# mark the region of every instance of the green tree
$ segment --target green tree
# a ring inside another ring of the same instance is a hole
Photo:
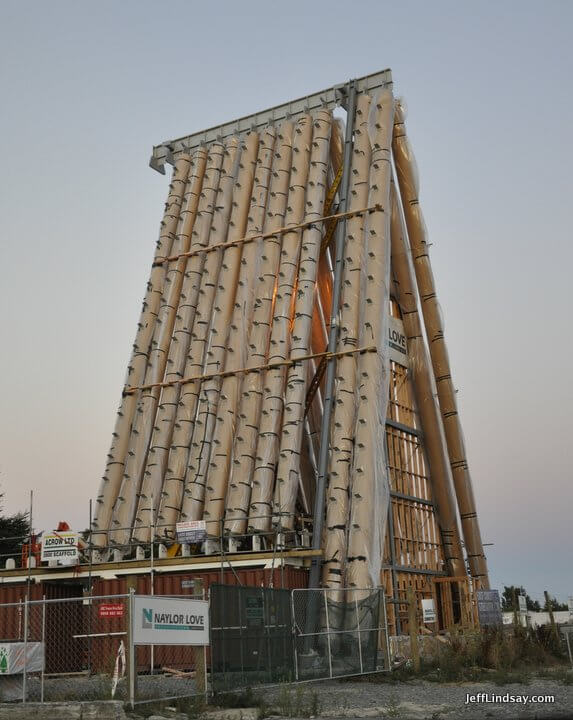
[[[551,605],[551,609],[554,611],[563,611],[568,610],[568,603],[560,603],[554,596],[548,595]],[[549,609],[547,601],[543,604],[543,610],[547,612]]]
[[[504,589],[502,593],[502,611],[514,611],[514,597],[520,594],[526,596],[526,606],[529,611],[538,612],[541,610],[541,605],[537,600],[533,600],[527,593],[523,586],[504,586]]]
[[[2,506],[3,497],[3,493],[0,493],[0,568],[4,568],[6,560],[10,557],[19,557],[21,553],[22,544],[28,539],[30,531],[30,526],[28,513],[18,513],[14,515],[6,515]]]

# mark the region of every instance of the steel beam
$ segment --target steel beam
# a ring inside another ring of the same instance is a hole
[[[288,119],[295,120],[301,115],[320,108],[331,109],[341,106],[347,109],[347,97],[345,91],[350,83],[343,83],[280,105],[192,134],[166,141],[154,146],[149,165],[163,175],[165,163],[173,164],[178,155],[198,146],[235,135],[239,136],[253,130],[259,130],[268,125]],[[353,81],[357,92],[371,92],[379,88],[392,86],[392,78],[390,68],[362,77]]]
[[[315,498],[312,545],[313,549],[321,549],[324,518],[330,432],[330,424],[333,403],[336,360],[332,358],[327,363],[325,386],[325,391]],[[346,227],[346,221],[342,220],[337,226],[336,231],[334,277],[328,345],[328,352],[335,353],[339,328],[339,308],[342,284]],[[348,83],[346,88],[347,98],[347,115],[342,178],[340,188],[339,212],[346,213],[350,174],[358,81],[354,80]],[[308,588],[319,588],[321,565],[319,558],[314,558],[311,565]]]
[[[390,419],[386,419],[386,425],[393,428],[398,430],[412,435],[416,437],[420,438],[422,434],[418,429],[408,426],[397,421]]]

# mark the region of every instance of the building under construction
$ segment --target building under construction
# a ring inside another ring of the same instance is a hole
[[[389,597],[401,598],[407,586],[438,599],[443,625],[456,616],[460,587],[488,588],[488,577],[421,205],[417,172],[401,102],[393,96],[391,74],[388,69],[192,135],[155,146],[150,165],[162,173],[171,164],[173,174],[104,475],[94,507],[89,556],[90,572],[103,578],[144,567],[151,551],[164,572],[212,572],[218,563],[234,578],[255,568],[287,568],[286,576],[300,585],[338,589],[384,586]],[[180,541],[176,524],[198,521],[206,536],[199,543]],[[36,568],[35,573],[62,575],[62,569]]]

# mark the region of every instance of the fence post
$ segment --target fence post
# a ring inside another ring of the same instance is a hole
[[[417,606],[415,593],[413,587],[409,586],[407,589],[408,615],[409,634],[410,636],[412,661],[415,672],[420,672],[420,658],[418,640]]]
[[[293,641],[294,651],[295,673],[295,680],[298,681],[298,641],[297,628],[294,597],[295,589],[291,589],[291,615],[292,623]]]
[[[134,637],[133,629],[134,623],[134,600],[135,588],[130,586],[128,601],[128,625],[127,629],[128,645],[128,685],[129,703],[132,710],[134,710],[136,686],[136,663]]]
[[[41,691],[40,700],[42,704],[44,700],[45,670],[46,658],[45,631],[46,611],[46,598],[45,593],[42,598],[42,628],[41,639],[43,654],[43,659],[41,677]]]
[[[362,675],[364,671],[363,666],[362,649],[361,644],[361,640],[360,621],[359,614],[358,603],[356,595],[356,590],[354,590],[354,599],[356,619],[358,640],[359,653],[360,667],[360,671]]]
[[[24,601],[24,643],[23,641],[24,649],[24,666],[22,688],[22,702],[27,703],[27,649],[28,635],[29,613],[29,604],[28,595],[26,595]]]
[[[378,621],[379,628],[381,628],[383,633],[383,645],[384,665],[386,671],[391,669],[390,651],[387,616],[386,603],[386,597],[383,590],[379,588],[379,598]],[[381,604],[383,612],[383,617],[381,616],[380,609]]]
[[[554,617],[552,604],[551,599],[547,590],[545,590],[544,595],[549,616],[551,629],[554,639],[557,645],[559,642],[559,634],[556,625]]]
[[[329,677],[332,678],[333,677],[332,670],[331,641],[330,636],[330,628],[329,619],[328,604],[327,591],[325,588],[323,591],[325,611],[326,628],[327,636],[328,657],[329,663]],[[313,590],[309,591],[313,593]]]
[[[205,654],[206,656],[205,646],[194,646],[193,648],[195,671],[195,676],[196,690],[205,694],[207,691]],[[204,599],[204,590],[202,578],[193,579],[193,595],[196,599],[198,597]]]

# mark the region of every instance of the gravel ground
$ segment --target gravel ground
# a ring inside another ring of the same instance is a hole
[[[357,718],[390,717],[417,720],[432,720],[461,718],[467,720],[497,718],[509,719],[518,718],[573,718],[573,686],[545,679],[536,679],[527,684],[514,684],[503,686],[486,683],[433,683],[422,681],[414,681],[394,683],[334,682],[313,683],[306,686],[303,692],[294,688],[290,691],[292,696],[292,710],[296,713],[298,703],[304,711],[300,714],[307,716],[314,705],[322,718]],[[481,693],[498,696],[511,695],[554,695],[555,703],[511,703],[507,701],[482,703],[467,703],[467,695],[477,695]],[[281,690],[274,689],[265,693],[265,702],[280,701]],[[312,699],[316,693],[316,702]]]
[[[88,677],[79,675],[45,679],[44,698],[46,702],[55,701],[84,701],[107,700],[111,699],[111,681],[109,677],[100,675]],[[140,675],[137,681],[137,690],[139,699],[192,695],[195,691],[195,684],[193,679],[186,679],[163,675]],[[28,701],[40,701],[40,681],[36,676],[28,679]],[[119,681],[115,697],[116,700],[127,700],[126,678]]]
[[[326,681],[259,689],[253,694],[263,699],[268,714],[279,711],[283,717],[296,718],[319,717],[330,720],[345,718],[401,718],[405,720],[461,720],[518,719],[568,718],[573,720],[573,687],[556,680],[533,677],[528,684],[499,685],[492,683],[438,683],[415,680],[404,682],[380,682]],[[47,680],[45,700],[84,700],[109,699],[109,679],[98,677],[73,677]],[[193,692],[193,681],[163,676],[143,676],[138,679],[140,697],[179,696]],[[468,695],[502,696],[492,702],[468,702]],[[30,700],[39,699],[39,683],[33,681],[29,684]],[[554,695],[555,701],[550,703],[532,702],[533,695]],[[528,696],[528,703],[508,702],[506,696]],[[139,715],[147,715],[146,709],[146,704],[137,707]],[[125,699],[124,683],[115,699]]]

